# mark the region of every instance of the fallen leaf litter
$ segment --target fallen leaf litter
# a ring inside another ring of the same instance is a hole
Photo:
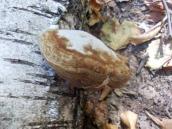
[[[90,3],[91,7],[90,8],[90,19],[88,20],[89,25],[92,26],[102,21],[104,22],[102,29],[101,30],[101,38],[107,46],[111,47],[112,49],[117,50],[123,48],[124,48],[130,43],[137,45],[135,44],[140,44],[150,40],[155,37],[163,26],[163,22],[159,22],[154,28],[149,31],[144,33],[144,34],[140,32],[139,28],[134,22],[128,21],[124,21],[120,24],[116,18],[107,20],[106,18],[105,21],[101,15],[100,11],[103,5],[102,6],[102,1],[96,0],[91,0]],[[158,47],[153,48],[153,54],[149,51],[152,51],[151,47],[151,43],[147,50],[149,57],[148,61],[146,66],[147,66],[153,69],[159,69],[163,67],[171,67],[170,56],[172,56],[167,54],[171,52],[171,50],[169,46],[167,46],[169,50],[164,49],[167,53],[161,60],[157,60],[160,61],[160,63],[156,63],[156,65],[158,64],[159,66],[151,66],[150,60],[156,60],[155,57],[158,58],[157,57],[155,53],[156,52]],[[132,113],[131,111],[126,111],[128,112],[122,113],[121,118],[124,124],[130,129],[135,129],[136,125],[137,118],[137,114]],[[97,121],[98,116],[97,115],[94,119],[96,124],[99,125],[105,129],[115,129],[118,127],[115,125],[111,124],[104,121],[98,122]],[[152,45],[153,47],[160,44],[160,40],[154,40],[155,42],[159,42],[154,45]],[[164,125],[162,129],[168,129]],[[167,59],[166,55],[169,55]],[[120,39],[119,37],[124,37]],[[162,124],[161,122],[161,126],[162,128]],[[170,62],[165,62],[168,61]]]

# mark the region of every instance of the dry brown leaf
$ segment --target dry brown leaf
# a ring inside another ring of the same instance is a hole
[[[116,125],[108,123],[106,123],[105,125],[104,123],[103,129],[118,129],[118,127]]]
[[[123,95],[123,91],[122,93],[121,89],[115,89],[114,92],[118,97],[122,97]]]
[[[95,117],[94,115],[95,119],[95,123],[98,125],[100,125],[104,123],[105,121],[106,123],[107,118],[107,114],[108,110],[107,112],[107,106],[106,102],[102,101],[104,102],[99,102],[99,103],[95,108]]]
[[[148,6],[148,8],[152,11],[156,12],[160,12],[163,13],[164,11],[163,3],[161,1],[153,0],[144,0],[144,4],[145,2],[146,6]]]
[[[162,20],[164,16],[164,13],[159,13],[151,11],[150,13],[145,15],[146,19],[148,19],[153,22],[157,23],[157,22]]]
[[[116,18],[113,18],[113,19],[106,22],[103,26],[101,30],[101,39],[110,47],[115,50],[120,49],[124,47],[130,43],[135,44],[135,45],[143,43],[150,40],[151,39],[159,32],[164,22],[161,22],[156,25],[151,29],[149,31],[142,34],[140,31],[139,27],[133,22],[129,21],[124,21],[121,25]]]
[[[103,3],[99,0],[89,0],[89,5],[88,9],[89,7],[90,16],[88,24],[91,26],[92,26],[97,23],[101,20],[101,16],[100,12],[103,5]]]
[[[97,102],[97,101],[93,99],[91,100],[90,100],[86,102],[85,111],[90,118],[92,119],[93,123],[94,123],[99,127],[97,128],[106,129],[118,129],[117,125],[111,124],[112,123],[107,123],[108,109],[106,101]]]
[[[138,115],[136,113],[129,111],[127,111],[120,114],[121,121],[129,128],[127,129],[136,129],[136,124]]]
[[[148,67],[152,69],[150,70],[155,70],[163,68],[167,68],[172,67],[172,52],[171,43],[162,44],[160,41],[160,39],[155,39],[157,40],[153,40],[149,45],[147,49],[147,53],[149,57],[147,62],[146,65]]]
[[[92,26],[101,21],[104,21],[106,18],[106,16],[102,16],[101,14],[101,10],[105,4],[106,5],[111,7],[115,7],[116,5],[116,3],[112,0],[88,0],[89,2],[88,7],[89,11],[89,15],[88,24],[90,26]]]
[[[96,14],[98,14],[100,11],[102,6],[102,2],[101,2],[98,0],[89,0],[89,6],[92,11]]]
[[[158,0],[144,0],[144,2],[149,9],[150,11],[150,13],[146,15],[147,18],[155,22],[161,21],[164,16],[164,11],[165,13],[164,7],[162,1]],[[167,3],[169,7],[172,7],[172,0],[167,0]]]
[[[114,0],[112,0],[108,2],[107,1],[107,5],[110,7],[115,8],[117,6],[115,1]]]
[[[106,22],[103,26],[101,30],[102,34],[101,39],[102,37],[102,39],[107,45],[115,50],[119,49],[125,46],[129,43],[130,39],[133,35],[139,35],[140,33],[140,31],[136,24],[134,22],[126,21],[124,21],[121,25],[116,18],[113,18],[113,19]]]
[[[106,124],[104,123],[107,123],[107,116],[108,112],[107,103],[105,101],[97,102],[94,100],[90,100],[86,102],[85,111],[88,115],[98,127],[100,127]]]
[[[133,45],[137,45],[145,42],[150,40],[156,36],[161,29],[164,24],[164,23],[166,19],[166,16],[162,21],[158,23],[149,30],[146,32],[142,34],[138,35],[133,35],[130,39],[130,43],[135,44]]]
[[[110,86],[105,85],[100,96],[99,101],[101,101],[105,99],[112,90],[112,88],[108,87]]]
[[[164,119],[160,120],[160,119],[152,115],[148,112],[146,112],[146,113],[157,125],[161,127],[161,129],[172,129],[172,119]]]
[[[114,1],[112,0],[97,0],[101,3],[103,3],[107,4],[109,2]]]
[[[93,26],[94,25],[100,21],[100,19],[99,15],[97,15],[93,13],[93,15],[92,13],[89,19],[88,24],[89,26]]]
[[[162,122],[163,126],[162,124],[162,129],[171,129],[172,127],[172,119],[162,119]]]
[[[116,6],[116,2],[113,0],[101,0],[104,4],[110,7],[115,7]]]

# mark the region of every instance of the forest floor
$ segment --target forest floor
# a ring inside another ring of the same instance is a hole
[[[139,73],[136,72],[143,61],[144,63],[146,49],[151,41],[149,41],[137,46],[132,45],[128,45],[125,49],[120,50],[119,52],[129,58],[129,64],[133,71],[133,75],[132,78],[127,85],[122,91],[122,94],[118,94],[118,91],[114,92],[108,97],[109,119],[112,123],[118,123],[119,125],[120,120],[119,113],[120,111],[129,110],[135,112],[138,116],[137,129],[158,129],[159,127],[151,121],[151,119],[146,115],[145,111],[147,111],[155,116],[159,118],[172,118],[172,101],[171,103],[172,97],[172,72],[167,70],[162,70],[151,71],[150,68],[143,67]],[[134,0],[126,2],[117,2],[113,6],[109,8],[107,7],[103,10],[105,14],[111,14],[111,17],[115,16],[120,21],[126,20],[133,21],[139,23],[145,23],[151,25],[155,25],[155,22],[151,22],[147,19],[146,14],[149,14],[149,10],[142,0]],[[100,27],[98,26],[89,27],[85,22],[87,20],[80,18],[80,15],[85,12],[86,8],[82,7],[81,2],[73,0],[68,8],[68,12],[66,17],[71,23],[73,29],[81,29],[91,33],[97,37],[96,29]]]

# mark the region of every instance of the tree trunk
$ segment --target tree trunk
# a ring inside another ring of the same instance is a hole
[[[0,64],[0,129],[20,129],[24,128],[28,129],[32,128],[36,129],[40,128],[41,129],[45,128],[47,129],[51,128],[56,129],[69,129],[74,128],[76,122],[76,118],[77,108],[76,104],[78,97],[75,96],[74,93],[69,90],[69,88],[64,86],[64,81],[57,76],[54,72],[47,64],[44,60],[40,52],[38,42],[39,44],[38,37],[39,33],[49,26],[50,19],[58,15],[58,9],[59,3],[52,0],[15,0],[17,1],[9,0],[1,0],[0,5]]]

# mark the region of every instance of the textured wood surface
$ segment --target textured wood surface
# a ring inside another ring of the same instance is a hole
[[[55,1],[51,0],[0,0],[0,129],[28,129],[32,128],[39,129],[37,128],[69,129],[74,127],[76,119],[75,114],[77,110],[76,102],[78,101],[73,92],[69,90],[69,88],[64,86],[64,81],[58,78],[58,77],[54,72],[47,64],[44,60],[40,52],[38,44],[38,36],[40,32],[49,26],[50,20],[52,18],[59,15],[58,13],[59,3]],[[63,4],[64,2],[58,1]]]

